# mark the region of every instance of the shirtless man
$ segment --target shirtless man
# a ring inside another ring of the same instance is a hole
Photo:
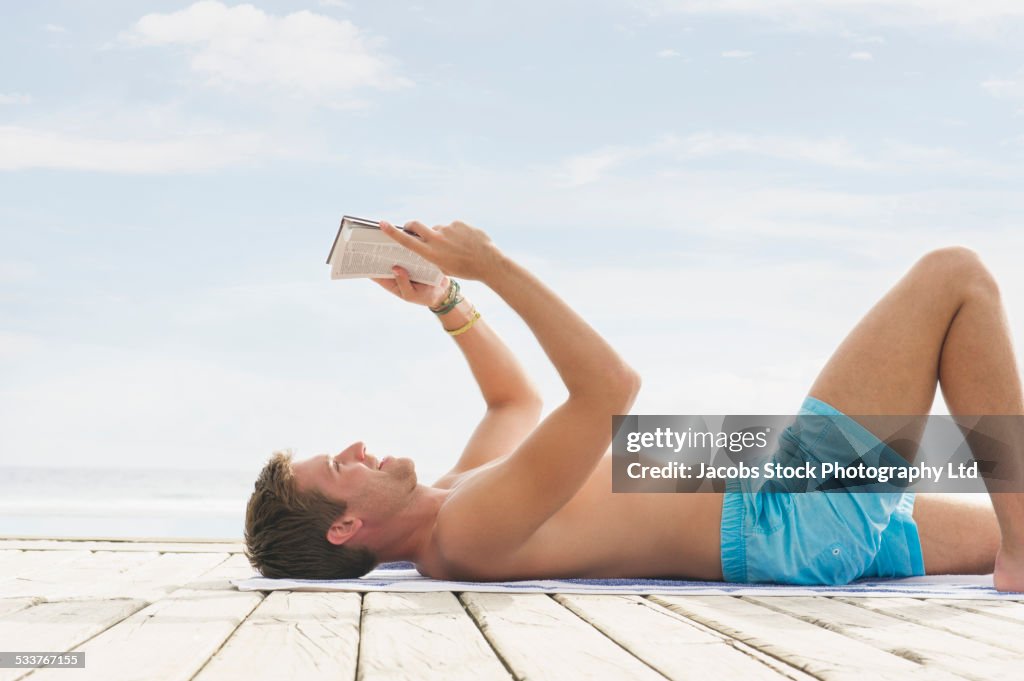
[[[993,509],[927,496],[899,495],[885,510],[883,537],[867,538],[856,517],[822,514],[823,493],[775,495],[787,502],[774,509],[780,529],[770,541],[754,530],[750,494],[612,494],[611,415],[628,413],[640,388],[640,377],[597,332],[535,276],[500,251],[483,231],[460,222],[431,228],[413,221],[403,231],[382,222],[384,233],[437,265],[446,275],[484,282],[517,312],[531,329],[567,388],[568,398],[541,421],[541,399],[511,351],[465,299],[453,306],[448,278],[438,288],[412,283],[403,269],[379,284],[408,302],[443,309],[438,318],[464,354],[488,408],[453,469],[431,485],[419,484],[412,459],[374,455],[359,441],[336,453],[292,462],[290,454],[276,453],[261,473],[246,512],[246,538],[249,561],[266,576],[328,579],[361,576],[379,562],[411,560],[422,574],[439,579],[484,580],[571,577],[676,577],[715,580],[841,583],[864,576],[994,572],[998,590],[1024,590],[1024,493],[992,494]],[[926,254],[861,321],[839,347],[811,388],[808,401],[868,432],[843,414],[928,414],[938,384],[952,414],[1024,414],[1020,379],[996,283],[975,254],[963,248],[946,248]],[[820,562],[818,571],[798,576],[785,566],[805,559]],[[858,505],[876,494],[843,494]]]

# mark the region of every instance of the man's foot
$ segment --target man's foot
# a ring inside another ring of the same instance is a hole
[[[1018,552],[1012,553],[1002,547],[997,554],[995,562],[994,577],[994,586],[999,591],[1024,592],[1024,553]]]

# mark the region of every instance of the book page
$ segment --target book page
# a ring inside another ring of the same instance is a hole
[[[331,279],[356,278],[395,278],[391,268],[396,264],[408,270],[412,281],[434,285],[440,284],[443,275],[438,268],[418,255],[393,241],[378,229],[343,225],[341,239],[331,258]]]

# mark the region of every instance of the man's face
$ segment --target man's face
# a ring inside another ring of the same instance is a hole
[[[388,515],[401,506],[403,499],[416,487],[417,481],[414,464],[411,459],[387,456],[379,457],[367,453],[364,443],[357,441],[336,455],[322,454],[291,464],[298,489],[302,491],[316,489],[331,500],[346,502],[347,513],[361,517],[364,521]]]

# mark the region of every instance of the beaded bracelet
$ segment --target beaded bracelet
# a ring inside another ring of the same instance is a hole
[[[462,326],[453,330],[446,330],[447,333],[453,337],[458,336],[466,332],[481,318],[481,314],[473,308],[471,319]]]
[[[455,279],[450,279],[444,295],[439,303],[435,306],[428,306],[429,310],[433,311],[442,307],[449,301],[455,285]]]
[[[450,279],[450,282],[445,297],[437,306],[427,308],[438,315],[443,315],[450,311],[463,299],[459,298],[460,286],[456,279]]]
[[[456,298],[450,302],[437,309],[431,308],[431,310],[436,315],[441,316],[447,314],[459,304],[464,301],[464,298],[460,296],[456,296]]]

